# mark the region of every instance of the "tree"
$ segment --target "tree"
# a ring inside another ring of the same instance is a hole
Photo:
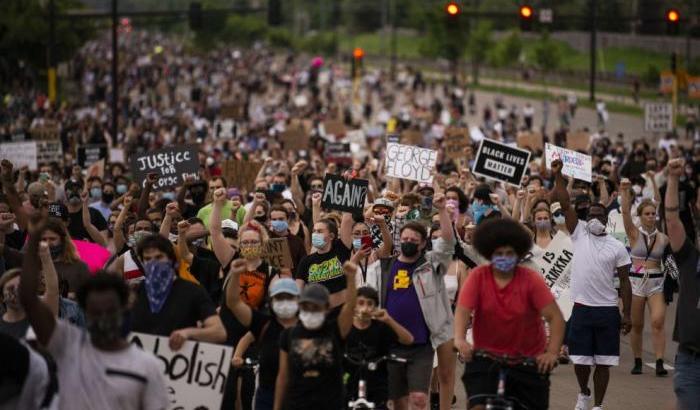
[[[479,67],[481,62],[485,60],[486,56],[493,47],[492,30],[492,24],[488,21],[480,21],[472,32],[470,33],[467,48],[467,50],[471,58],[472,66],[472,76],[474,84],[478,84],[479,78]]]
[[[542,71],[545,88],[546,89],[547,84],[546,77],[549,72],[557,70],[561,64],[562,54],[560,47],[555,41],[551,40],[549,33],[546,30],[542,35],[540,39],[536,44],[534,48],[534,57],[537,68]]]
[[[492,53],[489,54],[489,62],[494,65],[499,67],[516,65],[519,60],[523,50],[523,44],[520,32],[516,30],[512,30],[509,34],[501,39],[495,46]]]
[[[419,50],[422,55],[426,57],[441,58],[447,59],[450,63],[453,80],[456,80],[457,76],[458,62],[464,55],[468,38],[468,24],[464,15],[452,16],[446,16],[442,7],[434,7],[425,15],[426,35],[420,45]]]

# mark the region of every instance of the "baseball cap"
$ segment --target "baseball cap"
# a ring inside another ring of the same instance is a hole
[[[66,207],[63,203],[55,202],[48,205],[48,216],[58,218],[64,220],[68,219],[68,211]]]
[[[295,280],[288,278],[282,278],[275,281],[270,285],[269,292],[270,298],[280,294],[287,294],[295,296],[299,296],[300,292]]]
[[[227,198],[231,199],[232,197],[236,196],[241,197],[241,194],[239,189],[235,187],[231,187],[233,188],[229,188],[227,192]]]
[[[561,205],[559,202],[555,202],[550,205],[550,211],[553,215],[554,214],[562,209]]]
[[[221,228],[224,229],[229,229],[236,230],[236,232],[239,228],[238,224],[232,220],[230,219],[226,219],[221,222]]]
[[[373,207],[376,206],[383,206],[389,208],[394,209],[394,203],[388,199],[384,198],[379,198],[374,201]]]
[[[326,287],[317,283],[316,283],[305,286],[301,294],[299,302],[302,303],[306,302],[314,304],[320,306],[324,307],[328,306],[330,294]]]
[[[490,196],[491,192],[490,188],[486,185],[482,184],[475,189],[473,197],[476,199],[479,199],[483,201],[490,201]]]

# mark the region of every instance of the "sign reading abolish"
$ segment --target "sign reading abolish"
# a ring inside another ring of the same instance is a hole
[[[143,184],[148,173],[155,172],[161,176],[155,186],[155,190],[159,190],[164,188],[182,185],[186,177],[191,176],[198,180],[199,170],[199,164],[196,145],[182,145],[144,153],[133,155],[131,161],[131,170],[135,180]]]
[[[539,270],[559,305],[566,320],[570,317],[573,306],[568,295],[570,286],[571,266],[573,255],[573,245],[569,236],[563,232],[559,231],[554,237],[547,248],[542,252],[533,254],[532,261]]]
[[[483,139],[480,144],[473,167],[473,173],[477,175],[505,182],[515,186],[520,186],[530,158],[530,152],[528,151],[516,148],[488,139]]]
[[[220,408],[233,349],[229,346],[190,341],[186,341],[181,349],[176,352],[170,350],[167,337],[158,336],[133,332],[129,336],[130,343],[136,345],[146,351],[154,354],[163,367],[163,371],[168,389],[170,405],[169,409],[216,409]]]
[[[362,214],[364,207],[368,186],[368,181],[360,179],[346,179],[340,176],[331,174],[326,174],[324,181],[324,190],[322,198],[322,207],[328,209],[334,209],[347,212]]]
[[[432,183],[433,177],[432,173],[435,168],[437,157],[437,151],[419,147],[392,143],[388,143],[386,151],[386,176],[417,181],[423,183]]]
[[[563,164],[562,172],[563,174],[571,177],[589,182],[592,182],[592,160],[591,156],[563,148],[547,143],[545,147],[546,163],[547,169],[551,169],[552,162],[557,159],[561,160]]]

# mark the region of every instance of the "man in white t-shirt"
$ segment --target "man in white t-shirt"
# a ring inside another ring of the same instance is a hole
[[[85,313],[88,332],[55,317],[50,308],[37,297],[37,288],[41,265],[38,255],[39,242],[43,230],[39,229],[30,236],[25,255],[21,277],[20,298],[38,341],[45,346],[56,362],[58,379],[60,383],[60,408],[73,410],[90,409],[128,409],[165,410],[168,405],[167,391],[159,362],[154,356],[128,343],[123,334],[123,316],[128,302],[128,288],[121,277],[100,273],[86,281],[78,291],[78,301]]]
[[[594,381],[595,400],[593,410],[602,410],[602,404],[609,380],[609,367],[619,365],[620,329],[626,334],[630,331],[631,287],[629,279],[629,271],[631,260],[623,244],[610,235],[606,235],[607,216],[606,209],[601,203],[592,203],[588,209],[585,219],[579,220],[577,213],[571,206],[565,180],[561,173],[562,165],[561,161],[556,161],[551,164],[555,180],[551,201],[560,202],[565,215],[567,228],[570,232],[574,251],[572,262],[570,291],[574,306],[570,320],[567,340],[570,357],[575,366],[575,371],[580,388],[575,410],[587,410],[592,395],[588,385],[592,366],[595,366]],[[623,316],[621,319],[618,305],[618,294],[614,284],[615,273],[620,279],[620,288],[623,304]]]

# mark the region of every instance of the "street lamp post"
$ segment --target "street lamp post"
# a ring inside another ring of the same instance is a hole
[[[596,60],[597,46],[596,42],[597,20],[597,0],[590,0],[590,51],[590,58],[589,89],[589,98],[591,102],[595,102],[596,64]]]
[[[118,0],[112,0],[112,11],[111,15],[112,19],[112,62],[111,66],[112,88],[112,102],[111,107],[112,115],[111,134],[113,143],[117,143],[118,123],[118,99],[119,95],[118,88],[118,26],[118,14],[117,10]]]

